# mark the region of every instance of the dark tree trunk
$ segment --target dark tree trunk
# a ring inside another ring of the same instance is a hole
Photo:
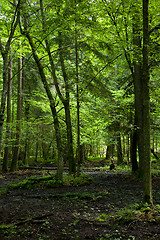
[[[12,85],[12,53],[11,51],[9,62],[8,80],[8,84],[7,101],[7,118],[6,123],[7,121],[6,132],[6,141],[4,151],[4,156],[3,161],[2,172],[7,172],[8,170],[8,163],[10,148],[9,144],[10,142],[10,137],[11,133],[10,129],[11,117],[11,101]]]
[[[121,140],[120,131],[117,135],[117,165],[121,165],[119,164],[123,163],[123,158],[122,149]]]
[[[143,164],[143,180],[144,186],[143,197],[143,201],[148,203],[151,204],[153,203],[152,196],[151,172],[151,161],[150,140],[150,104],[149,83],[149,77],[150,79],[149,70],[149,49],[148,51],[149,45],[149,15],[148,11],[149,5],[149,0],[143,0],[143,72],[142,77],[143,83],[142,87],[143,91],[142,93],[143,97],[143,153],[144,151],[143,157],[144,155]]]
[[[73,144],[72,127],[71,123],[70,108],[69,102],[67,99],[64,103],[65,113],[66,124],[67,130],[67,152],[66,156],[68,160],[69,164],[69,172],[70,174],[75,173],[75,162],[73,150]]]
[[[28,166],[29,165],[28,161],[29,163],[29,135],[28,128],[26,128],[25,139],[24,155],[24,157],[23,161],[25,166]],[[29,114],[30,104],[28,100],[25,100],[25,118],[27,126],[28,126],[29,116]]]
[[[136,172],[138,169],[137,154],[137,129],[133,129],[132,133],[131,134],[131,141],[130,139],[131,143],[131,158],[132,168],[132,172]]]
[[[143,169],[141,159],[143,159],[143,153],[142,149],[143,147],[142,130],[142,125],[143,119],[142,115],[143,107],[142,100],[143,102],[142,95],[142,66],[141,39],[141,25],[139,21],[141,14],[139,9],[137,9],[136,0],[133,4],[133,35],[134,53],[134,57],[133,61],[134,67],[133,77],[134,83],[135,103],[135,128],[133,133],[132,144],[133,149],[132,150],[132,163],[135,162],[136,152],[134,153],[135,149],[136,151],[137,149],[134,143],[138,144],[139,164],[139,173],[141,176],[141,172]],[[135,167],[134,168],[136,171]]]
[[[112,155],[112,151],[113,145],[108,145],[106,151],[106,160],[110,160],[113,156]]]

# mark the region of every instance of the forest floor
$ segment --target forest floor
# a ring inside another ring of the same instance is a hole
[[[91,172],[86,174],[90,175],[93,179],[88,185],[80,186],[63,186],[55,188],[49,188],[45,189],[40,187],[29,189],[12,189],[6,194],[0,195],[0,239],[25,240],[23,239],[34,240],[43,240],[47,239],[52,240],[57,239],[61,240],[66,239],[83,240],[87,239],[94,240],[94,239],[101,240],[109,239],[113,240],[124,239],[132,240],[155,239],[160,239],[160,212],[154,207],[152,210],[147,206],[140,210],[136,210],[136,205],[141,204],[143,191],[141,181],[137,180],[130,174],[125,172],[108,171],[104,172]],[[41,172],[33,171],[21,171],[17,173],[2,174],[0,180],[0,187],[4,187],[7,183],[19,181],[33,175],[42,174]],[[153,178],[153,194],[155,207],[160,203],[160,176]]]

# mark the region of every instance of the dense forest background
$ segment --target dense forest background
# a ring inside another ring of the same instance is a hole
[[[79,174],[82,163],[89,157],[101,157],[110,161],[117,158],[117,164],[130,163],[133,172],[137,172],[144,179],[144,200],[152,203],[151,184],[151,152],[157,157],[159,146],[160,100],[159,96],[160,86],[159,75],[160,53],[160,6],[158,1],[122,0],[89,1],[85,0],[61,1],[42,0],[38,1],[27,0],[1,1],[0,6],[0,49],[1,53],[0,64],[0,83],[1,95],[0,118],[0,147],[2,172],[16,171],[19,166],[28,166],[48,162],[55,163],[57,167],[57,177],[62,180],[64,164],[68,166],[70,174]]]

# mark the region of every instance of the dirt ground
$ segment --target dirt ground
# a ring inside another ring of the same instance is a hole
[[[63,186],[55,188],[41,189],[43,188],[29,189],[14,189],[0,197],[0,239],[25,240],[43,240],[47,239],[52,240],[56,239],[63,240],[77,239],[81,240],[86,239],[96,240],[111,239],[115,240],[122,239],[134,240],[153,239],[160,240],[160,221],[151,221],[147,218],[143,220],[136,220],[125,222],[121,221],[117,222],[111,221],[113,222],[100,221],[96,219],[102,214],[113,213],[118,210],[123,209],[127,206],[132,205],[136,203],[140,204],[142,199],[142,183],[127,173],[118,173],[110,171],[106,172],[96,172],[86,173],[93,177],[93,181],[89,185],[76,187],[70,186]],[[0,180],[0,186],[3,187],[10,182],[14,182],[18,179],[21,180],[31,175],[37,174],[38,173],[24,171],[23,174],[2,174]],[[160,178],[153,178],[153,190],[154,204],[160,204]],[[7,228],[2,228],[3,223],[9,227]]]

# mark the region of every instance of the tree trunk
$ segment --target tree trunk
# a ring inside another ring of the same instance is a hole
[[[75,162],[73,150],[73,145],[72,128],[71,122],[70,109],[69,103],[67,100],[65,104],[64,103],[65,109],[65,115],[66,119],[67,133],[67,158],[69,162],[69,173],[71,174],[75,173]]]
[[[11,52],[9,61],[10,65],[9,63],[8,80],[8,84],[7,101],[7,118],[6,123],[7,121],[6,132],[6,140],[4,152],[3,164],[2,168],[2,172],[7,172],[8,170],[8,161],[10,148],[9,146],[11,134],[10,130],[11,116],[11,101],[12,85],[12,52]]]
[[[132,148],[133,146],[132,153],[132,164],[136,164],[136,152],[137,148],[136,148],[135,144],[138,144],[139,164],[139,176],[143,170],[142,164],[143,154],[142,148],[143,148],[142,127],[143,118],[142,113],[143,109],[142,88],[142,63],[141,42],[141,25],[139,21],[141,14],[139,9],[137,9],[137,3],[135,0],[133,3],[133,37],[134,53],[133,66],[134,64],[133,79],[134,83],[135,103],[135,120],[133,133],[132,140]],[[133,167],[135,172],[136,170],[136,165]]]
[[[48,98],[50,102],[50,106],[54,122],[54,126],[55,130],[56,140],[58,153],[57,174],[57,178],[58,180],[62,180],[63,178],[63,151],[61,139],[61,135],[60,130],[58,117],[55,105],[55,102],[49,87],[44,71],[44,69],[39,58],[38,57],[34,43],[32,38],[27,30],[26,21],[25,23],[25,31],[24,33],[28,40],[32,50],[33,56],[37,65],[41,79],[47,94]]]
[[[60,49],[59,54],[60,60],[63,77],[65,85],[65,98],[62,97],[62,94],[59,95],[60,98],[64,106],[65,110],[65,115],[67,131],[67,144],[68,152],[67,156],[69,163],[69,172],[70,174],[75,173],[75,162],[73,150],[73,144],[72,127],[70,111],[70,101],[69,86],[69,82],[66,70],[65,65],[63,54],[61,50]],[[59,48],[62,49],[62,39],[61,32],[59,32]],[[57,92],[58,93],[60,90],[57,91]],[[53,62],[52,65],[53,67]],[[51,58],[50,59],[51,61]]]
[[[35,155],[34,162],[37,163],[38,161],[38,150],[39,146],[38,139],[36,143]]]
[[[28,161],[29,163],[29,136],[28,127],[27,128],[26,126],[25,140],[24,155],[24,159],[23,159],[25,167],[26,166],[30,165],[29,164]],[[28,126],[29,117],[29,112],[30,104],[28,100],[25,100],[25,115],[26,125]]]
[[[121,139],[120,132],[118,132],[117,137],[117,165],[121,165],[119,164],[123,163],[123,157],[122,150]]]
[[[66,97],[63,97],[63,96],[60,90],[57,77],[53,60],[49,44],[48,40],[46,38],[45,42],[46,44],[46,48],[48,55],[51,67],[51,72],[55,86],[57,93],[64,106],[65,110],[65,114],[67,133],[67,156],[69,163],[69,173],[75,173],[75,162],[73,150],[73,145],[72,128],[70,112],[70,104],[69,89],[68,78],[65,67],[63,55],[61,49],[59,52],[60,61],[61,65],[62,72],[65,85],[65,91]],[[43,2],[44,1],[40,0],[40,4],[42,19],[42,26],[43,30],[45,30],[45,26],[46,24],[44,15],[43,10]],[[62,49],[62,45],[61,32],[58,32],[58,34],[59,48]]]
[[[3,127],[4,121],[5,107],[6,103],[7,89],[8,70],[8,54],[4,53],[6,54],[3,54],[3,87],[1,95],[1,99],[0,114],[0,154],[1,156],[3,141]]]
[[[22,57],[19,57],[18,62],[18,86],[17,103],[17,116],[16,133],[16,138],[15,145],[13,151],[13,156],[11,165],[11,169],[9,169],[13,172],[18,170],[18,160],[20,144],[21,127],[22,111]]]
[[[106,153],[106,160],[109,160],[113,157],[112,152],[113,144],[111,144],[107,146]]]
[[[79,79],[78,62],[78,54],[77,37],[77,30],[76,21],[75,24],[75,47],[76,63],[76,86],[77,108],[77,176],[81,175],[80,174],[81,158],[81,153],[80,136],[80,107],[79,90]]]
[[[148,203],[151,204],[153,203],[152,196],[151,172],[151,162],[150,141],[150,104],[149,83],[149,77],[150,79],[149,70],[149,49],[148,51],[149,43],[149,12],[148,14],[149,1],[147,0],[143,0],[143,73],[142,77],[143,83],[142,87],[143,91],[142,93],[143,97],[143,137],[144,141],[143,146],[144,155],[143,164],[143,182],[144,186],[143,197],[143,201]]]
[[[134,128],[131,134],[131,138],[130,143],[131,141],[131,158],[132,168],[132,172],[136,172],[138,169],[137,154],[137,129]]]
[[[19,22],[20,16],[20,14],[21,0],[18,0],[18,3],[14,5],[16,5],[15,10],[16,8],[15,13],[13,17],[10,31],[8,39],[5,45],[2,44],[1,37],[0,40],[0,49],[3,59],[3,87],[1,95],[1,99],[0,114],[0,156],[1,154],[3,142],[3,129],[4,117],[6,100],[7,90],[7,81],[8,75],[7,77],[8,71],[8,56],[10,49],[11,44],[16,28]]]

